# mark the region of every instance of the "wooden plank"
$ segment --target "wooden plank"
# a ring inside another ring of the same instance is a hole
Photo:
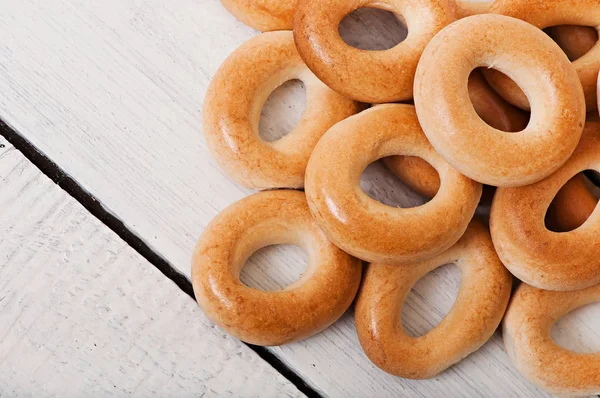
[[[191,253],[196,240],[209,221],[224,207],[250,193],[231,182],[221,171],[209,154],[201,133],[201,104],[208,83],[225,57],[238,46],[256,33],[236,21],[214,0],[166,2],[157,0],[110,0],[83,3],[73,0],[58,0],[51,3],[23,0],[17,5],[7,5],[0,14],[0,116],[61,166],[142,238],[184,274],[188,275]],[[409,381],[387,375],[374,367],[360,349],[354,328],[352,314],[348,313],[330,329],[305,341],[271,349],[315,388],[329,396],[429,396],[444,393],[453,396],[541,396],[545,395],[517,374],[504,351],[501,339],[497,335],[479,351],[437,378],[425,381]],[[444,268],[427,276],[415,289],[405,308],[405,325],[416,332],[423,331],[437,323],[448,309],[459,281],[459,274]],[[306,260],[300,251],[286,248],[267,248],[253,257],[243,279],[253,286],[275,288],[288,284],[302,272]],[[406,206],[422,203],[422,199],[399,184],[377,163],[368,168],[362,180],[363,189],[389,204]],[[297,85],[286,93],[279,92],[263,112],[265,129],[276,135],[279,129],[288,128],[301,108],[301,87]],[[391,18],[380,24],[363,13],[353,21],[385,35],[399,28]]]
[[[0,396],[36,397],[57,396],[200,396],[204,395],[233,396],[303,396],[293,385],[247,347],[214,327],[189,297],[38,170],[14,148],[0,140]]]

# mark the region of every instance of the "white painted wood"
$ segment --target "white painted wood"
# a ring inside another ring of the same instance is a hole
[[[460,284],[460,270],[455,264],[449,264],[438,268],[426,275],[417,282],[410,294],[409,299],[403,310],[401,321],[405,329],[410,336],[417,337],[423,335],[436,326],[437,326],[450,310],[456,298]],[[430,304],[435,302],[435,308]]]
[[[61,166],[150,245],[184,274],[188,275],[191,253],[196,240],[208,223],[221,209],[250,193],[228,180],[208,153],[201,132],[201,104],[208,83],[225,57],[238,46],[256,33],[233,19],[216,0],[110,0],[96,1],[56,0],[52,2],[25,0],[15,3],[4,0],[0,24],[0,116]],[[518,396],[535,397],[544,395],[516,373],[504,351],[500,337],[496,336],[479,351],[440,376],[428,381],[410,381],[390,376],[375,368],[360,349],[350,312],[328,330],[303,342],[272,349],[276,354],[318,390],[329,396]],[[458,283],[458,273],[438,272],[416,287],[416,297],[410,297],[404,310],[405,324],[417,332],[425,330],[437,322],[448,308],[449,296]],[[297,251],[276,248],[254,256],[254,263],[243,274],[249,284],[267,289],[280,287],[301,273],[306,258]],[[377,163],[367,169],[361,183],[364,189],[388,204],[405,206],[422,204],[422,199],[398,183]],[[275,111],[275,103],[264,108],[266,135],[276,134],[280,128],[288,129],[302,107],[297,84],[290,95],[279,93],[272,101],[284,100],[290,113]],[[385,35],[398,29],[396,22],[368,21],[368,13],[358,15],[360,22]]]
[[[251,350],[213,326],[190,298],[38,170],[15,149],[0,140],[0,397],[83,397],[132,396],[147,397],[248,396],[303,396],[296,388]]]

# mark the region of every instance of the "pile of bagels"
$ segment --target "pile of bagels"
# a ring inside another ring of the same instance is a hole
[[[549,332],[554,323],[571,310],[600,300],[600,207],[584,172],[600,171],[600,126],[597,95],[600,48],[596,27],[600,27],[600,0],[497,0],[491,4],[436,0],[221,0],[236,18],[263,32],[234,51],[218,70],[207,92],[203,112],[204,135],[211,152],[227,174],[239,184],[260,191],[228,207],[212,221],[201,236],[192,261],[192,282],[198,303],[212,321],[241,340],[255,345],[279,345],[307,338],[330,326],[355,302],[355,324],[360,343],[369,359],[388,373],[407,378],[431,378],[478,350],[502,323],[505,347],[516,368],[535,385],[559,396],[600,394],[600,354],[584,354],[567,350],[553,341]],[[442,322],[422,337],[409,336],[400,322],[402,305],[414,284],[429,272],[450,262],[461,269],[461,282],[456,301]],[[279,291],[252,289],[240,281],[240,272],[247,259],[260,248],[277,244],[299,244],[308,254],[308,267],[298,281]],[[389,50],[369,51],[351,47],[341,38],[337,27],[345,16],[362,7],[381,8],[399,15],[409,30],[407,38]],[[258,133],[262,107],[275,88],[292,79],[302,80],[306,89],[306,109],[293,131],[277,141],[265,142]],[[419,207],[405,208],[390,207],[368,196],[358,185],[364,169],[379,159],[408,186],[431,200]],[[491,206],[489,221],[473,216],[481,203]]]

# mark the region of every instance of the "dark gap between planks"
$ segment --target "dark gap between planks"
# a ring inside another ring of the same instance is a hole
[[[45,175],[80,204],[95,217],[116,234],[164,275],[176,284],[182,291],[195,300],[191,282],[165,259],[151,248],[119,219],[104,209],[100,202],[68,175],[56,164],[40,151],[30,142],[2,120],[0,118],[0,135],[8,142],[18,150]],[[320,394],[306,383],[303,379],[284,363],[274,354],[264,347],[243,343],[268,363],[309,398],[321,398]]]

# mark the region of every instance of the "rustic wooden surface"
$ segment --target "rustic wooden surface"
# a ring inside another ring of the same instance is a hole
[[[171,397],[200,396],[303,396],[295,387],[247,347],[213,326],[200,311],[194,301],[45,176],[16,150],[0,138],[0,397],[144,396]]]
[[[24,0],[4,6],[0,18],[0,117],[54,161],[182,274],[189,275],[191,250],[207,223],[224,207],[252,192],[229,181],[209,154],[202,136],[201,104],[207,85],[223,60],[234,48],[258,33],[238,22],[223,9],[218,0],[180,0],[173,3],[155,0],[53,1]],[[450,396],[545,396],[517,373],[507,357],[498,333],[481,350],[433,380],[411,381],[389,376],[372,365],[359,347],[350,311],[330,329],[305,341],[270,349],[317,391],[330,396],[429,396],[443,394]],[[405,305],[403,324],[412,333],[423,333],[439,322],[452,305],[460,280],[458,269],[446,266],[428,275],[419,282]],[[268,247],[253,256],[243,273],[243,280],[252,286],[271,290],[289,284],[301,274],[307,257],[296,247]],[[404,35],[395,17],[365,12],[350,17],[343,23],[343,36],[350,42],[369,48],[399,40]],[[273,95],[264,109],[261,124],[266,136],[276,136],[292,127],[303,108],[302,84],[290,83]],[[600,322],[598,306],[589,306],[563,319],[555,329],[557,340],[580,349],[598,348]],[[415,206],[424,200],[407,189],[377,163],[366,170],[360,185],[371,195],[390,205]]]

